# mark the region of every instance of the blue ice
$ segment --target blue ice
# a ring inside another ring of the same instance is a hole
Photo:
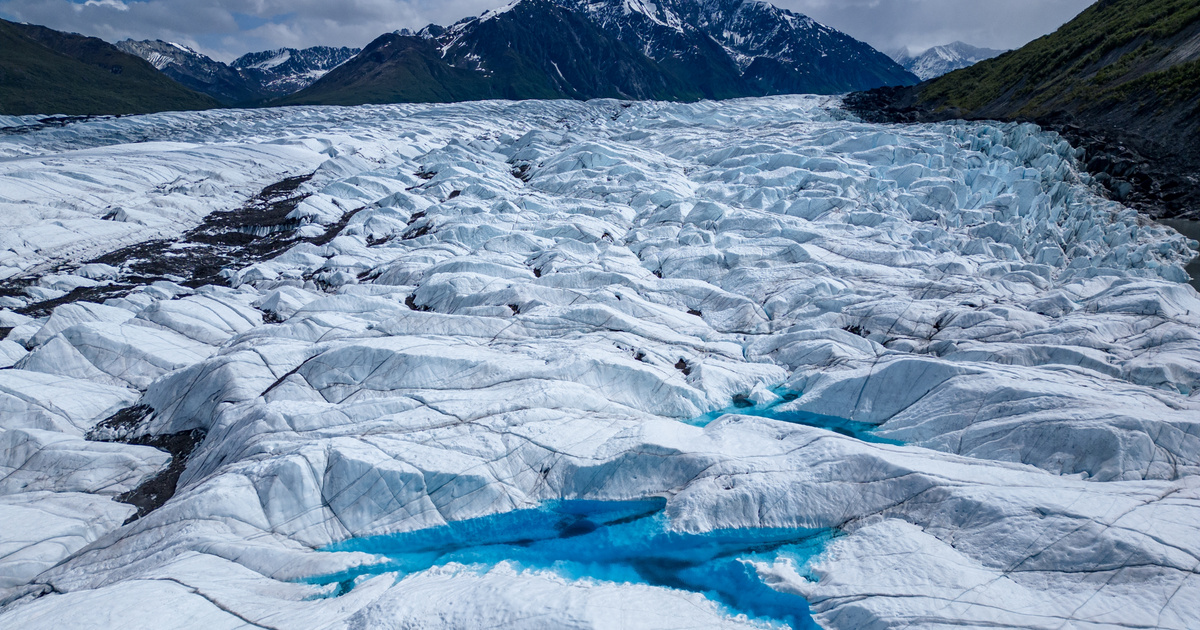
[[[757,405],[745,398],[736,398],[732,406],[711,412],[687,422],[696,426],[704,426],[724,415],[734,414],[760,417],[825,429],[866,442],[886,444],[903,444],[901,442],[877,436],[874,431],[877,427],[871,424],[853,421],[839,417],[817,414],[799,410],[784,411],[781,406],[796,399],[800,394],[785,388],[780,388],[772,391],[782,399],[767,405]]]
[[[351,588],[358,577],[395,572],[404,575],[454,562],[487,568],[505,560],[524,568],[549,569],[571,579],[587,578],[624,583],[641,583],[701,593],[748,617],[785,623],[798,630],[816,629],[805,599],[773,590],[759,579],[755,570],[742,560],[792,559],[798,567],[819,553],[835,531],[790,528],[724,530],[698,534],[669,531],[664,499],[610,502],[570,500],[550,502],[540,507],[452,523],[441,527],[390,535],[352,539],[327,547],[326,551],[357,551],[386,556],[387,562],[309,580],[318,584],[340,583],[342,592]]]

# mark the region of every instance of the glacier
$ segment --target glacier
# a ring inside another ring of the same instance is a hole
[[[1101,195],[1068,141],[1032,125],[965,122],[904,126],[864,124],[829,97],[792,96],[689,104],[532,101],[171,113],[46,124],[33,117],[0,119],[0,411],[0,628],[213,628],[1031,628],[1200,627],[1200,301],[1184,270],[1200,244]],[[215,259],[213,274],[181,269]]]

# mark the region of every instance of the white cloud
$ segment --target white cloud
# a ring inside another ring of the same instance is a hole
[[[86,7],[106,7],[115,9],[121,11],[128,11],[128,6],[119,0],[88,0],[84,4],[79,6],[77,10],[81,10]]]
[[[775,4],[808,15],[828,25],[844,31],[882,50],[890,50],[906,46],[918,51],[959,40],[972,45],[1002,49],[1016,48],[1053,31],[1092,4],[1096,0],[774,0]]]

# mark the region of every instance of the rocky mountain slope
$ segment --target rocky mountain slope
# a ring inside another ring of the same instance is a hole
[[[489,98],[614,98],[688,100],[788,93],[835,93],[884,85],[914,84],[917,78],[871,47],[805,17],[763,3],[740,0],[673,0],[655,4],[637,1],[519,0],[508,6],[446,27],[430,26],[417,33],[396,33],[383,36],[367,47],[365,53],[286,102],[308,104],[345,104]]]
[[[977,119],[1030,120],[1055,127],[1090,152],[1089,166],[1118,198],[1161,216],[1195,212],[1200,208],[1200,4],[1193,0],[1102,0],[1056,31],[1015,51],[915,87],[874,92],[850,99],[851,106],[871,117],[890,120]]]
[[[262,100],[265,96],[258,81],[228,65],[214,60],[188,47],[160,40],[144,41],[124,40],[115,45],[123,51],[143,58],[168,77],[191,89],[208,95],[228,106],[251,104]]]
[[[832,94],[855,90],[864,85],[904,85],[912,79],[872,47],[802,15],[759,1],[733,0],[662,0],[654,3],[642,0],[555,0],[591,16],[605,30],[696,84],[711,98],[730,86],[711,72],[731,62],[743,84],[733,83],[741,92],[761,94],[803,93]]]
[[[891,55],[894,60],[922,80],[928,80],[936,78],[958,69],[969,67],[981,61],[998,56],[1006,51],[972,46],[959,41],[950,44],[932,47],[920,53],[912,54],[906,49],[899,50]]]
[[[247,54],[234,61],[231,66],[258,82],[261,92],[268,97],[275,98],[295,93],[307,87],[330,71],[349,60],[360,52],[360,48],[318,46],[302,49],[286,48]]]
[[[210,96],[227,106],[244,106],[258,104],[302,90],[329,71],[357,54],[359,49],[347,48],[315,47],[302,50],[284,49],[247,54],[230,64],[217,61],[186,46],[159,40],[126,40],[116,44],[121,50],[141,57],[172,79],[192,89]]]
[[[130,55],[99,39],[60,32],[42,27],[0,20],[0,115],[46,114],[86,115],[139,113],[169,110],[194,110],[218,106],[217,101],[191,90],[160,74],[151,64],[136,56]]]

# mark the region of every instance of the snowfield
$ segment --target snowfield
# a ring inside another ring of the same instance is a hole
[[[1097,195],[1065,140],[1025,124],[865,125],[838,108],[836,98],[784,97],[712,103],[532,102],[225,111],[103,119],[39,128],[34,119],[4,119],[0,160],[0,352],[0,628],[812,628],[1200,628],[1200,298],[1183,271],[1197,244]],[[158,258],[209,251],[214,216],[222,217],[225,286],[193,282]]]

